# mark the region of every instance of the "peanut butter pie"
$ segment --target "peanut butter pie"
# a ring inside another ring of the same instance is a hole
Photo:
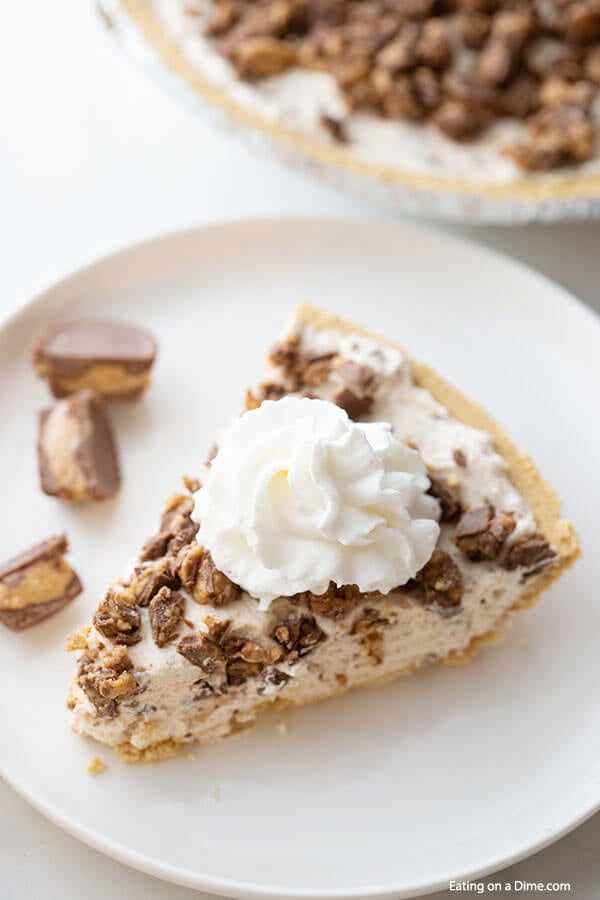
[[[355,325],[304,305],[272,352],[266,380],[247,394],[245,411],[224,432],[198,480],[185,479],[187,490],[168,501],[157,533],[146,542],[133,568],[109,587],[90,624],[69,638],[68,648],[77,652],[77,668],[68,699],[74,730],[112,746],[128,761],[159,759],[192,742],[214,743],[251,725],[260,711],[274,705],[310,703],[359,686],[380,684],[437,661],[467,662],[479,644],[495,637],[578,557],[578,542],[571,524],[559,517],[559,501],[530,462],[483,411],[387,339],[367,333]]]
[[[566,169],[573,174],[598,174],[600,163],[597,138],[600,126],[600,0],[309,0],[121,0],[170,67],[182,75],[211,102],[262,121],[263,130],[281,129],[306,140],[343,147],[343,158],[378,168],[500,185],[545,173]]]

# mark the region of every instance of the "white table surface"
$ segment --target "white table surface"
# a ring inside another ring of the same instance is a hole
[[[26,3],[4,1],[0,38],[0,318],[47,281],[111,249],[153,234],[216,219],[286,214],[382,215],[376,211],[258,158],[181,107],[123,57],[88,0],[30,0]],[[170,900],[208,897],[140,874],[110,860],[74,841],[28,806],[7,786],[0,782],[0,899],[71,900],[121,900],[135,898]],[[600,312],[600,224],[507,229],[443,226],[530,263],[563,284]],[[600,814],[555,845],[502,873],[502,880],[571,881],[571,898],[600,898]],[[441,893],[436,900],[458,896],[454,893]]]

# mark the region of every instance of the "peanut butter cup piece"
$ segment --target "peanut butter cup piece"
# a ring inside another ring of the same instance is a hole
[[[436,548],[430,559],[417,575],[415,581],[422,587],[425,604],[434,608],[455,609],[460,606],[462,597],[462,576],[459,568],[454,559],[446,552]]]
[[[478,562],[497,559],[508,536],[514,529],[516,524],[514,516],[511,512],[502,512],[496,514],[494,507],[488,503],[483,506],[471,509],[462,514],[458,522],[453,539],[455,544],[464,555],[472,561]]]
[[[375,373],[370,367],[350,361],[342,360],[336,368],[336,373],[341,383],[334,397],[334,403],[345,410],[351,419],[358,421],[369,414],[373,405],[376,386],[376,378]]]
[[[287,661],[291,663],[311,652],[321,641],[325,640],[327,636],[318,624],[314,616],[292,612],[286,615],[275,627],[272,634],[273,639],[282,647],[286,654]]]
[[[0,621],[12,630],[21,630],[47,618],[60,610],[83,590],[78,576],[64,558],[68,550],[66,536],[60,535],[41,542],[0,566]]]
[[[173,591],[166,586],[161,588],[149,603],[149,616],[153,639],[158,647],[163,647],[174,635],[184,613],[184,598],[182,594]]]
[[[120,473],[116,448],[111,425],[101,396],[87,388],[59,401],[40,414],[38,437],[38,458],[41,487],[46,494],[71,501],[86,500],[99,501],[113,496],[120,487]]]
[[[457,518],[462,508],[459,495],[456,489],[441,475],[429,471],[428,475],[431,484],[428,493],[440,501],[441,511],[441,521],[448,521]]]
[[[528,568],[532,568],[547,564],[556,559],[556,554],[546,539],[536,533],[535,535],[515,541],[508,551],[504,560],[504,567],[509,570],[513,570],[520,566]]]
[[[54,396],[61,398],[84,388],[91,388],[110,401],[133,401],[138,399],[150,383],[150,373],[157,351],[156,342],[150,334],[137,326],[122,322],[109,320],[82,319],[60,323],[49,328],[35,341],[32,354],[33,364],[38,374],[47,381]]]

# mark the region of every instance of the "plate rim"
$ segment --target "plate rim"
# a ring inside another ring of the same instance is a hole
[[[91,256],[81,264],[56,277],[42,279],[43,287],[28,292],[12,311],[0,316],[0,333],[38,306],[42,306],[48,295],[67,287],[70,281],[93,276],[95,270],[115,264],[131,255],[150,252],[159,246],[199,240],[208,232],[225,232],[232,229],[247,229],[324,226],[330,229],[378,228],[393,234],[409,233],[430,236],[434,231],[446,242],[467,249],[537,280],[543,288],[552,290],[560,302],[577,315],[584,316],[589,326],[596,329],[600,342],[600,318],[595,311],[562,285],[534,268],[499,251],[458,235],[450,234],[438,227],[408,221],[398,222],[367,216],[298,215],[294,214],[226,219],[158,232],[134,241],[124,242],[111,250]],[[253,883],[200,874],[168,863],[157,862],[149,856],[112,841],[110,837],[84,826],[62,812],[56,804],[45,802],[39,792],[26,783],[0,758],[0,775],[12,789],[42,815],[64,831],[91,848],[130,867],[167,882],[194,889],[251,900],[286,898],[313,900],[358,900],[362,898],[407,898],[425,895],[448,887],[448,879],[410,885],[385,885],[374,888],[340,889],[335,888],[302,890],[263,886]],[[486,862],[454,877],[458,880],[473,881],[514,864],[551,845],[600,811],[600,793],[595,801],[550,834],[546,833],[502,859]]]

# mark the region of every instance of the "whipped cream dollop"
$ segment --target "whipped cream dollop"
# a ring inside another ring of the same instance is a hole
[[[237,419],[223,435],[204,487],[197,496],[196,510],[201,524],[197,540],[211,552],[216,567],[256,599],[264,610],[274,598],[309,591],[322,595],[332,581],[338,586],[354,584],[363,592],[378,591],[385,593],[411,579],[430,558],[439,534],[439,504],[426,493],[430,484],[423,465],[416,452],[396,439],[388,423],[354,423],[344,410],[325,400],[285,397],[277,401],[268,401]]]

